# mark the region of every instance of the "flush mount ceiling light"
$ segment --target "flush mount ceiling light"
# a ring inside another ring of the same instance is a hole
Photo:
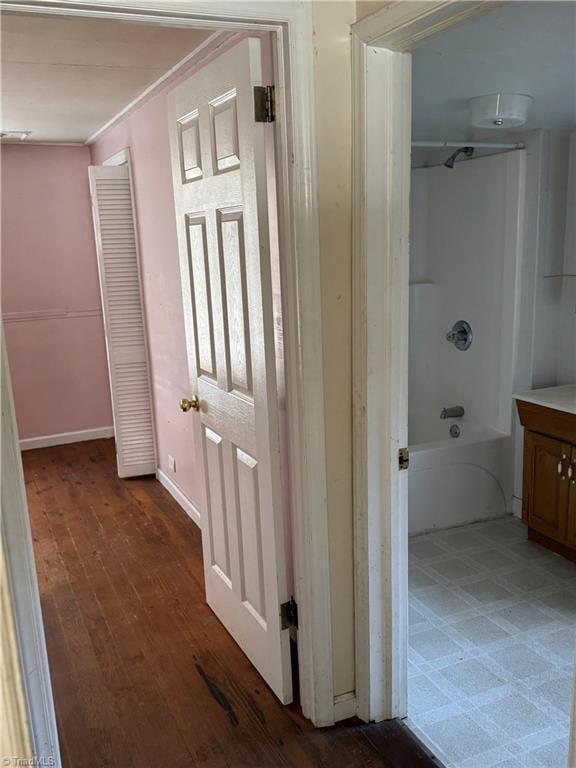
[[[0,131],[0,139],[4,141],[23,141],[27,139],[31,133],[31,131],[16,131],[11,130],[7,131]]]
[[[531,96],[522,94],[509,94],[496,93],[476,97],[469,100],[470,120],[472,125],[479,128],[496,129],[503,129],[517,127],[525,124],[529,107],[533,100]]]

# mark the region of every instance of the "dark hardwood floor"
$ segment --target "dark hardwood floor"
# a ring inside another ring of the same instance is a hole
[[[117,479],[113,440],[102,440],[25,452],[23,456],[40,589],[64,768],[142,768],[206,766],[212,768],[300,766],[417,768],[438,765],[398,721],[371,726],[352,720],[331,729],[314,729],[295,706],[282,707],[205,603],[200,531],[160,485],[151,478],[124,481]]]

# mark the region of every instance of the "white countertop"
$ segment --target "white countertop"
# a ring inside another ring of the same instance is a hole
[[[514,394],[513,399],[520,400],[576,415],[576,383],[567,385],[538,389]]]

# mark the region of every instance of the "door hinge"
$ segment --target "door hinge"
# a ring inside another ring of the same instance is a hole
[[[289,601],[285,602],[280,605],[281,627],[283,630],[291,627],[298,628],[298,607],[296,602],[292,596]]]
[[[273,85],[271,86],[254,86],[254,93],[255,122],[269,123],[274,122],[276,118],[275,109],[275,89]]]
[[[405,470],[409,468],[410,457],[409,452],[409,448],[400,448],[398,453],[399,465],[399,470]]]

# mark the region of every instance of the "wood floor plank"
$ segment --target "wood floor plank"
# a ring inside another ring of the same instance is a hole
[[[166,748],[180,744],[182,759],[174,765],[185,766],[190,764],[190,755],[171,716],[166,701],[158,690],[155,670],[147,663],[142,651],[139,633],[126,605],[119,600],[106,568],[106,559],[94,550],[92,540],[84,534],[85,526],[76,524],[70,519],[70,527],[76,551],[75,574],[75,588],[106,683],[114,695],[118,714],[127,725],[140,760],[150,760],[160,764]],[[85,515],[92,516],[92,509],[86,506]]]
[[[346,768],[421,768],[438,765],[399,722],[365,725],[356,720],[328,729],[314,729],[295,704],[286,708],[280,704],[205,602],[200,530],[154,478],[118,479],[113,440],[101,440],[25,452],[23,457],[37,567],[62,750],[65,768],[150,768],[164,765],[179,768]]]
[[[69,550],[70,545],[68,532],[55,503],[48,502],[47,515],[50,519],[54,537],[57,539],[62,578],[54,579],[50,592],[55,604],[64,643],[64,653],[69,664],[64,675],[60,679],[55,671],[60,667],[52,667],[52,677],[58,681],[60,696],[64,698],[68,713],[66,719],[71,718],[79,738],[92,745],[92,751],[80,754],[74,764],[80,768],[98,764],[104,766],[134,766],[131,749],[122,762],[126,747],[126,741],[116,718],[111,718],[108,713],[115,712],[114,701],[104,682],[98,661],[95,657],[89,633],[70,579],[68,564],[71,560]],[[72,708],[67,700],[73,693],[74,701]]]

